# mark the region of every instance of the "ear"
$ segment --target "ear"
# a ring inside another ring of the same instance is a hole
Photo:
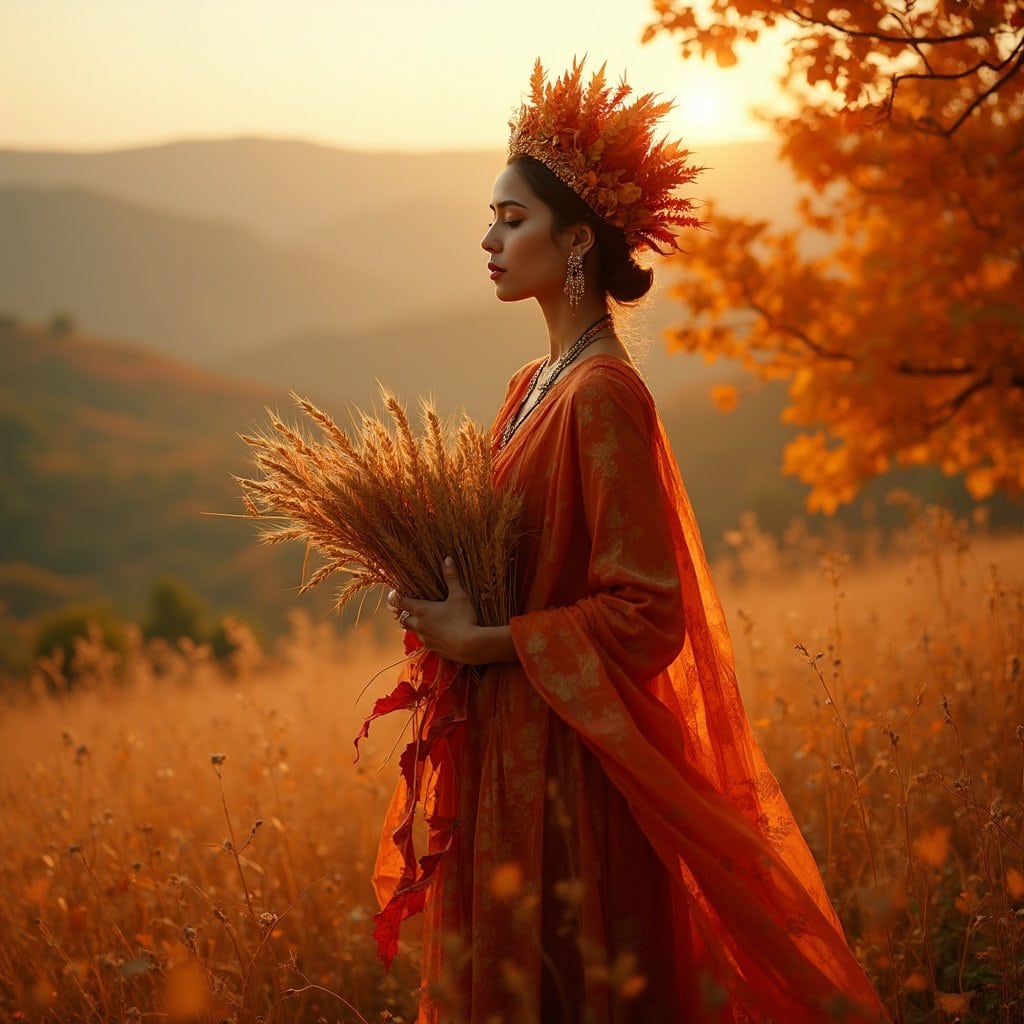
[[[596,242],[596,235],[592,226],[584,220],[565,228],[562,234],[562,239],[565,252],[567,253],[571,250],[579,251],[584,257]]]
[[[573,226],[572,231],[572,247],[580,252],[584,257],[596,242],[596,235],[592,226],[588,223],[584,221]]]

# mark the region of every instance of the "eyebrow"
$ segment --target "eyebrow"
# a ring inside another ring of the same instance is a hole
[[[525,209],[529,208],[524,204],[515,200],[504,200],[497,203],[495,207],[494,203],[488,206],[493,211],[500,211],[503,207],[512,206],[516,206]]]

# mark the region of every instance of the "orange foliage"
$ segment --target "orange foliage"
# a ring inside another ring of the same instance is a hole
[[[905,5],[873,0],[712,3],[705,8],[669,0],[654,0],[658,21],[647,29],[647,38],[664,31],[680,37],[683,55],[699,54],[729,65],[740,42],[755,40],[760,30],[784,21],[793,27],[783,87],[803,104],[797,115],[775,119],[783,157],[809,189],[796,231],[775,231],[765,223],[714,216],[690,254],[673,258],[682,273],[672,290],[693,312],[692,324],[670,333],[680,347],[734,358],[760,377],[789,379],[788,421],[809,429],[786,449],[783,469],[811,485],[809,508],[830,511],[853,497],[862,482],[898,463],[939,465],[949,475],[962,475],[975,498],[1024,490],[1024,209],[1024,74],[1024,6],[1011,2]],[[807,256],[809,231],[823,233],[832,243],[825,253]]]

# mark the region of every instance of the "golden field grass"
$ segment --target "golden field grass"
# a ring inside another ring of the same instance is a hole
[[[399,726],[377,722],[357,766],[351,741],[373,698],[387,691],[393,671],[384,672],[360,699],[364,685],[399,656],[398,637],[382,642],[368,626],[339,638],[331,625],[296,616],[290,635],[271,652],[262,652],[239,630],[240,647],[229,666],[218,665],[205,650],[133,645],[121,662],[97,645],[82,645],[71,691],[53,666],[40,668],[29,691],[11,692],[0,721],[0,772],[4,829],[0,835],[0,1019],[41,1021],[352,1022],[415,1018],[416,936],[413,928],[389,978],[376,960],[370,916],[376,909],[369,881],[378,828],[398,765],[386,761]],[[855,950],[898,1021],[1024,1021],[1024,682],[1020,662],[1024,596],[1024,537],[977,534],[941,513],[924,509],[886,550],[860,543],[857,557],[795,533],[781,547],[750,527],[731,536],[733,555],[716,573],[731,619],[748,713],[817,858]]]

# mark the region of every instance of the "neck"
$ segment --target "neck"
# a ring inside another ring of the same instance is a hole
[[[587,296],[577,310],[571,312],[567,301],[561,296],[558,301],[547,304],[541,303],[549,337],[550,352],[548,365],[550,366],[562,356],[588,327],[609,311],[604,300],[595,296]]]

